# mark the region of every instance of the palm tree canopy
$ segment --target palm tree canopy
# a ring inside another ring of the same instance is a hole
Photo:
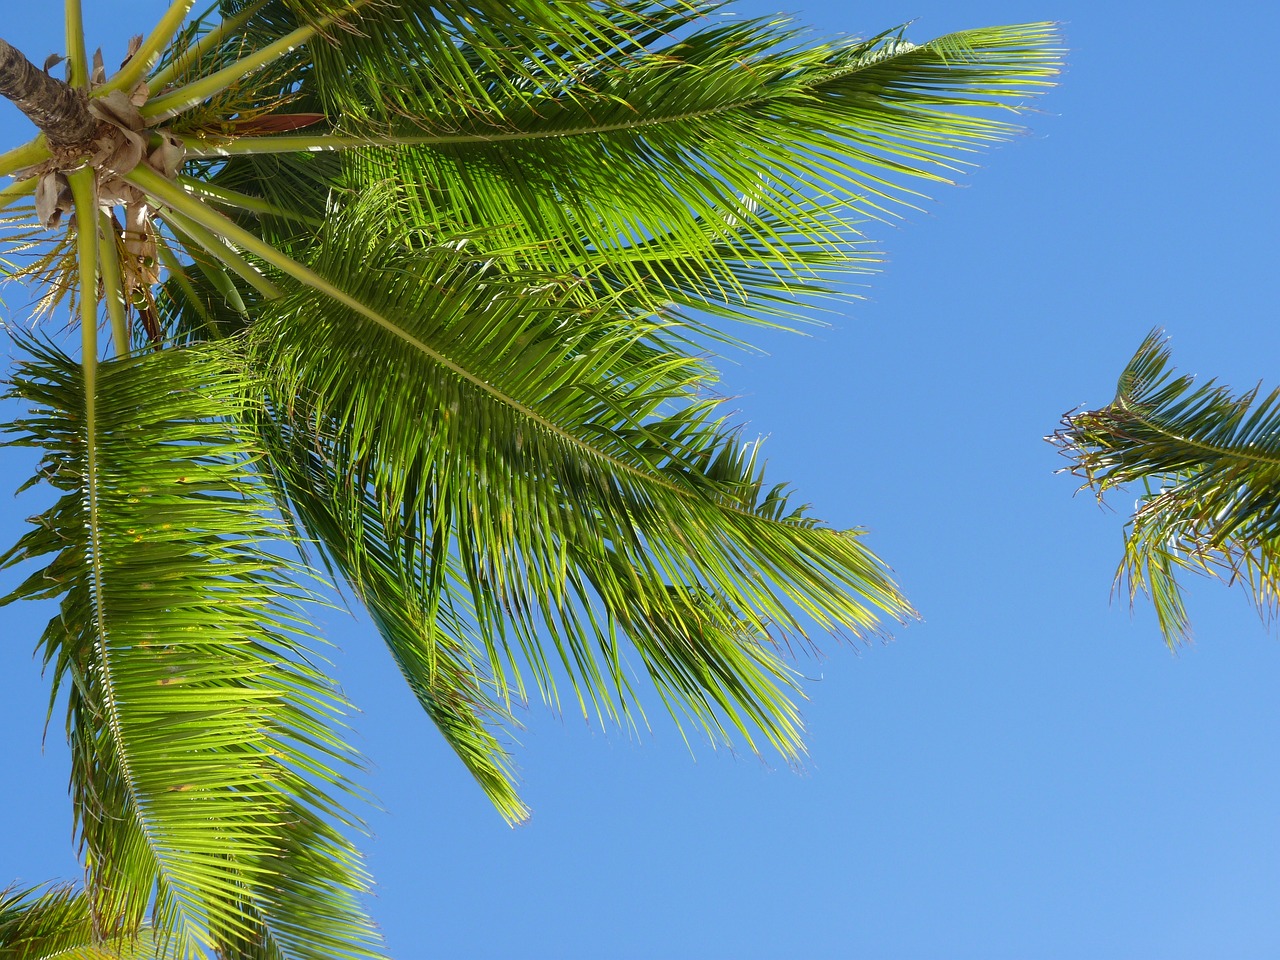
[[[1141,484],[1142,491],[1125,533],[1124,553],[1116,578],[1126,583],[1131,600],[1141,591],[1150,595],[1166,641],[1172,646],[1189,638],[1190,626],[1176,574],[1189,571],[1247,585],[1260,611],[1275,611],[1280,598],[1277,588],[1280,556],[1280,389],[1264,395],[1260,386],[1239,395],[1212,381],[1197,386],[1193,377],[1173,375],[1169,349],[1158,332],[1149,335],[1121,375],[1115,400],[1104,408],[1067,415],[1060,431],[1050,438],[1072,462],[1071,469],[1101,496],[1125,484]]]
[[[179,0],[114,75],[86,53],[77,0],[68,0],[69,81],[43,94],[7,43],[0,47],[0,87],[44,130],[0,157],[11,276],[44,286],[43,311],[65,302],[80,323],[79,351],[27,336],[9,390],[30,412],[9,428],[10,441],[42,456],[35,478],[58,496],[1,562],[24,565],[25,578],[5,599],[59,599],[40,644],[56,696],[67,694],[74,814],[86,864],[86,886],[13,892],[0,902],[0,942],[32,957],[50,950],[258,958],[378,957],[381,946],[361,903],[367,880],[352,842],[355,757],[341,733],[345,703],[328,678],[307,612],[314,577],[333,576],[363,602],[418,701],[505,818],[524,818],[501,728],[530,695],[610,721],[639,724],[648,683],[686,729],[800,757],[799,685],[783,653],[817,631],[865,637],[913,612],[859,531],[826,527],[765,472],[760,450],[723,412],[709,355],[739,337],[723,320],[782,324],[802,297],[826,293],[831,274],[870,262],[854,224],[889,217],[968,166],[975,149],[1016,132],[1005,111],[1051,84],[1060,56],[1051,24],[980,29],[917,45],[895,29],[868,39],[809,44],[785,21],[723,21],[712,3],[371,0],[223,0],[200,17]]]

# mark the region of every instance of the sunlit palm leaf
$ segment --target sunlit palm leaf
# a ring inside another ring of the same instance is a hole
[[[294,571],[261,546],[281,533],[248,475],[255,453],[218,421],[242,408],[245,376],[222,348],[175,350],[98,365],[94,403],[88,404],[80,364],[52,348],[31,343],[10,390],[33,411],[15,424],[16,442],[43,450],[39,477],[62,494],[3,561],[45,560],[5,601],[61,597],[61,609],[41,638],[45,659],[67,699],[73,799],[87,866],[87,905],[95,930],[135,934],[150,911],[157,934],[179,947],[239,950],[256,943],[278,958],[376,956],[375,938],[355,899],[364,882],[357,856],[337,828],[347,817],[327,794],[345,789],[352,756],[335,731],[340,701],[308,653]]]
[[[878,612],[900,617],[907,609],[884,571],[851,534],[824,529],[764,486],[753,451],[741,444],[698,393],[710,375],[700,362],[664,347],[660,327],[633,315],[581,311],[555,281],[495,273],[449,249],[412,250],[380,238],[371,228],[378,206],[370,203],[363,220],[333,215],[314,268],[382,319],[334,308],[308,290],[264,306],[252,337],[281,382],[275,407],[312,444],[329,479],[322,498],[339,505],[347,496],[346,525],[363,524],[384,564],[400,563],[398,582],[414,584],[424,610],[438,609],[448,567],[460,568],[499,691],[518,685],[519,665],[506,649],[508,622],[545,695],[555,699],[553,674],[561,669],[575,679],[583,705],[615,717],[632,709],[618,630],[639,646],[646,669],[668,689],[689,688],[693,676],[708,685],[687,706],[712,729],[720,730],[712,708],[722,709],[749,738],[745,716],[788,754],[797,748],[793,712],[777,685],[790,683],[765,636],[802,633],[800,616],[857,633],[873,629]],[[553,668],[539,640],[548,630],[560,662]],[[340,543],[337,556],[351,555],[352,544]]]
[[[913,180],[946,180],[982,144],[1009,137],[1018,127],[978,111],[1008,105],[1046,88],[1056,68],[1055,32],[1045,23],[966,32],[917,46],[896,35],[801,50],[771,24],[748,22],[710,29],[651,51],[595,60],[563,82],[539,84],[501,101],[499,111],[475,112],[463,104],[441,117],[439,99],[397,104],[393,124],[363,128],[353,120],[331,136],[256,137],[221,143],[188,143],[197,154],[229,155],[228,176],[242,153],[323,149],[348,150],[346,182],[356,192],[387,180],[405,185],[413,200],[410,225],[443,238],[464,235],[515,266],[605,276],[613,286],[653,282],[650,260],[681,265],[651,303],[686,299],[692,285],[707,302],[741,299],[759,284],[759,267],[766,263],[794,290],[814,274],[804,250],[820,243],[830,259],[850,235],[850,216],[886,216],[895,205],[915,199]],[[755,283],[734,279],[756,270]],[[775,278],[772,291],[788,289]]]
[[[396,517],[391,530],[375,494],[331,461],[328,444],[309,430],[300,433],[287,413],[260,421],[261,434],[272,453],[271,464],[284,499],[342,572],[365,605],[422,707],[501,814],[511,822],[523,821],[529,813],[515,791],[513,763],[490,725],[511,720],[507,703],[496,698],[487,655],[474,647],[472,621],[456,609],[468,606],[465,594],[443,592],[443,579],[457,576],[451,557],[432,557],[432,565],[424,571],[416,562],[421,549],[411,531],[406,539],[404,518]]]
[[[471,635],[471,620],[453,610],[466,600],[455,595],[444,604],[438,590],[435,603],[425,603],[413,576],[405,583],[401,554],[414,548],[398,544],[397,533],[384,531],[382,510],[371,499],[354,496],[350,477],[336,475],[322,445],[310,430],[299,434],[288,417],[253,417],[252,422],[271,457],[261,464],[287,512],[292,511],[323,545],[320,559],[333,562],[365,604],[422,706],[501,813],[513,823],[525,819],[528,811],[515,793],[511,760],[487,723],[511,720],[507,704],[494,700],[485,655],[477,655]],[[198,278],[184,277],[184,282],[168,282],[159,301],[172,333],[181,341],[227,336],[229,330],[240,329],[243,322]],[[433,569],[443,575],[449,566],[447,558]]]
[[[1073,461],[1072,469],[1102,495],[1116,486],[1142,484],[1137,507],[1126,529],[1125,553],[1117,577],[1128,581],[1131,597],[1141,590],[1150,593],[1166,640],[1172,645],[1187,638],[1190,629],[1176,574],[1188,570],[1246,583],[1260,609],[1273,612],[1280,603],[1276,585],[1280,570],[1280,389],[1264,396],[1257,388],[1238,396],[1211,381],[1198,387],[1190,376],[1175,377],[1169,365],[1170,353],[1157,332],[1146,339],[1121,376],[1116,398],[1109,406],[1068,416],[1053,439]]]
[[[698,5],[678,2],[635,2],[547,3],[543,0],[399,0],[394,4],[354,0],[273,0],[260,6],[247,28],[273,23],[268,31],[292,22],[322,24],[326,42],[309,50],[315,68],[317,88],[326,113],[352,123],[367,121],[382,123],[396,116],[416,116],[424,103],[436,110],[453,112],[461,102],[477,113],[500,108],[503,100],[516,93],[574,76],[586,65],[603,59],[616,60],[636,50],[639,44],[673,31],[697,16]]]
[[[67,694],[76,818],[86,857],[86,890],[19,893],[0,904],[0,945],[44,950],[56,924],[90,956],[137,932],[182,955],[210,952],[238,960],[372,956],[377,941],[356,901],[364,883],[340,802],[351,757],[334,728],[341,703],[310,656],[295,569],[270,551],[306,533],[364,603],[423,708],[506,818],[524,817],[500,729],[530,687],[605,718],[642,724],[638,679],[651,681],[672,712],[716,742],[770,742],[789,759],[801,751],[794,679],[780,652],[815,628],[863,635],[911,611],[857,532],[825,529],[764,478],[758,449],[723,418],[700,344],[725,335],[707,316],[779,321],[797,295],[821,292],[832,267],[868,260],[856,223],[914,203],[919,183],[949,179],[976,148],[1018,129],[989,115],[1045,88],[1056,69],[1055,31],[1044,24],[974,31],[913,47],[900,33],[805,48],[784,23],[722,20],[713,2],[505,0],[227,0],[184,26],[190,0],[178,0],[119,75],[93,84],[92,97],[134,98],[151,147],[181,136],[189,151],[179,178],[164,156],[105,177],[106,163],[54,170],[42,139],[0,155],[0,173],[21,175],[0,197],[10,206],[60,176],[74,195],[74,229],[36,254],[34,276],[76,301],[83,340],[80,362],[38,345],[12,387],[33,408],[16,441],[44,450],[41,478],[62,494],[5,560],[44,562],[10,597],[62,598],[42,643],[56,689]],[[67,2],[68,43],[77,84],[87,79],[78,0]],[[98,306],[105,298],[117,359],[98,365]],[[98,213],[113,198],[127,228]]]
[[[318,103],[329,117],[380,123],[405,112],[404,104],[436,103],[446,110],[464,101],[478,111],[498,109],[497,97],[545,83],[546,74],[570,77],[587,61],[614,57],[687,21],[691,7],[683,3],[637,3],[596,0],[590,3],[548,4],[540,0],[472,0],[466,3],[401,0],[391,4],[378,0],[224,0],[215,9],[225,18],[218,24],[209,15],[185,29],[151,78],[152,89],[164,92],[146,109],[149,116],[189,115],[182,123],[190,129],[192,112],[218,122],[234,116],[235,110],[208,111],[211,102],[275,87],[277,97],[292,98],[297,89],[290,83],[273,81],[303,65]]]

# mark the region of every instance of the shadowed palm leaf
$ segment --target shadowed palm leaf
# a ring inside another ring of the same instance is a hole
[[[66,886],[20,891],[11,890],[0,893],[0,942],[11,956],[67,957],[79,960],[153,960],[160,952],[160,947],[149,928],[129,936],[115,936],[109,929],[95,931],[87,899],[84,894]]]
[[[1140,483],[1143,491],[1126,529],[1125,552],[1117,576],[1128,584],[1131,598],[1141,591],[1150,594],[1165,638],[1173,646],[1189,637],[1189,624],[1176,574],[1185,570],[1245,583],[1261,611],[1277,609],[1277,572],[1280,568],[1280,389],[1264,396],[1257,388],[1238,396],[1212,381],[1197,387],[1190,376],[1175,377],[1169,365],[1169,350],[1155,332],[1146,339],[1121,376],[1116,398],[1107,408],[1070,415],[1053,439],[1073,462],[1072,469],[1102,496],[1112,487]]]

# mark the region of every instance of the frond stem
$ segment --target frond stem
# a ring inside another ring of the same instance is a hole
[[[317,31],[314,26],[305,26],[296,29],[287,35],[223,69],[147,102],[138,112],[154,126],[172,118],[227,89],[249,75],[267,66],[312,38]]]
[[[129,61],[94,94],[99,96],[118,89],[130,92],[140,82],[162,52],[171,42],[197,0],[175,0],[171,5]]]
[[[92,629],[101,671],[100,680],[105,718],[117,746],[122,776],[127,783],[130,799],[136,798],[136,786],[126,749],[126,739],[121,728],[107,637],[108,632],[102,592],[103,582],[101,528],[97,463],[97,419],[96,390],[98,361],[96,284],[98,252],[96,185],[93,171],[85,166],[67,175],[74,199],[77,233],[77,252],[81,279],[80,316],[82,340],[82,373],[84,396],[85,488],[93,612],[94,622]]]
[[[67,55],[69,59],[69,70],[68,85],[74,88],[81,89],[87,88],[89,83],[89,71],[84,33],[81,0],[65,0],[65,26]]]
[[[41,162],[49,158],[50,153],[43,133],[24,144],[0,154],[0,176],[8,176],[21,169]]]
[[[267,0],[255,0],[237,15],[220,23],[179,55],[174,56],[172,60],[157,72],[148,78],[148,82],[153,92],[158,93],[173,83],[180,72],[189,64],[198,62],[208,50],[236,32],[266,4]]]
[[[10,184],[0,189],[0,209],[6,208],[22,198],[34,195],[38,179],[37,177],[31,177],[24,180]]]
[[[315,23],[304,25],[275,41],[255,51],[250,55],[216,72],[147,102],[140,110],[141,115],[155,125],[170,119],[227,89],[240,80],[261,69],[312,39],[325,27],[353,10],[374,0],[351,0],[343,10],[328,15]]]
[[[225,239],[196,220],[171,207],[164,215],[174,229],[183,233],[213,257],[221,262],[270,300],[281,296],[281,291],[246,260],[228,245]]]
[[[213,185],[190,177],[180,176],[177,181],[189,193],[202,195],[226,205],[253,213],[277,217],[294,221],[318,228],[324,225],[324,219],[298,213],[281,208],[263,199],[251,196],[226,188]]]
[[[211,317],[201,300],[184,267],[174,255],[167,245],[162,243],[157,246],[158,257],[172,279],[176,281],[183,290],[192,306],[207,326],[212,326]]]
[[[114,352],[117,357],[128,356],[130,345],[125,307],[124,285],[116,242],[115,229],[111,215],[105,211],[99,211],[100,242],[99,247],[99,267],[111,327]]]
[[[1280,453],[1272,454],[1236,446],[1225,446],[1212,444],[1174,431],[1140,412],[1144,406],[1122,395],[1113,405],[1121,409],[1144,426],[1165,439],[1186,445],[1203,452],[1211,458],[1234,457],[1280,468]]]

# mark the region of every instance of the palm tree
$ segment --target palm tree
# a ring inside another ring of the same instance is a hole
[[[1149,334],[1121,376],[1115,399],[1107,407],[1064,416],[1062,429],[1049,438],[1071,461],[1071,469],[1102,497],[1115,487],[1140,483],[1142,491],[1125,531],[1125,546],[1116,581],[1125,585],[1132,602],[1140,591],[1150,595],[1164,637],[1171,648],[1189,638],[1190,628],[1177,575],[1188,572],[1245,584],[1261,612],[1274,611],[1280,603],[1280,389],[1262,397],[1259,386],[1239,396],[1212,381],[1196,387],[1194,377],[1173,375],[1168,347],[1159,332]]]
[[[28,574],[6,599],[60,599],[40,643],[54,690],[67,696],[74,816],[86,863],[84,886],[12,891],[0,905],[0,942],[21,958],[80,948],[86,956],[377,957],[380,945],[361,902],[367,880],[350,839],[353,755],[342,734],[343,701],[324,671],[305,608],[321,578],[337,577],[365,604],[417,699],[505,818],[524,818],[500,733],[513,707],[532,695],[612,721],[637,722],[639,673],[671,710],[709,738],[800,755],[795,676],[781,652],[816,629],[863,636],[912,612],[858,530],[826,528],[764,476],[759,453],[722,414],[707,353],[737,340],[721,321],[780,323],[836,269],[868,263],[852,224],[916,199],[913,181],[945,182],[976,148],[1017,128],[989,115],[1047,87],[1059,59],[1053,27],[1041,24],[978,30],[915,46],[896,29],[871,38],[805,46],[784,22],[717,20],[714,3],[641,0],[556,4],[525,0],[225,0],[192,19],[193,0],[178,0],[114,75],[86,55],[78,0],[67,0],[68,81],[54,80],[0,40],[0,89],[39,126],[41,136],[0,156],[13,276],[43,285],[46,311],[64,302],[79,321],[79,350],[25,335],[9,390],[29,408],[8,441],[40,451],[36,478],[59,495],[3,560]]]

